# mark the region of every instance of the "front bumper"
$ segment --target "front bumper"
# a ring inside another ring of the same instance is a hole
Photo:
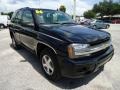
[[[61,71],[62,76],[68,77],[71,78],[75,78],[84,77],[93,73],[97,71],[101,67],[109,61],[110,61],[114,54],[114,51],[113,46],[110,46],[108,50],[104,53],[103,54],[96,57],[88,58],[80,58],[76,60],[72,60],[68,58],[57,55],[59,56],[57,56],[59,64]]]

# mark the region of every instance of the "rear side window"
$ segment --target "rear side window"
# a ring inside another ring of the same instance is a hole
[[[14,12],[12,16],[11,21],[13,24],[15,21],[15,17],[16,19],[17,13],[19,11],[15,11],[17,12]]]
[[[17,15],[17,19],[20,20],[22,19],[22,11],[19,11]]]
[[[30,26],[34,25],[33,18],[31,11],[27,10],[25,10],[22,17],[22,25],[26,26]]]
[[[13,15],[11,22],[15,23],[20,24],[20,23],[22,19],[22,11],[19,11],[14,14]]]

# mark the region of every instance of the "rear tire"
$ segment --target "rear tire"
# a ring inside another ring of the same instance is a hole
[[[5,27],[2,23],[0,26],[0,29],[6,28]]]
[[[17,50],[18,49],[20,49],[20,45],[17,43],[15,38],[13,36],[12,39],[12,47]]]
[[[100,67],[103,72],[105,66],[105,65],[104,65]]]
[[[51,50],[51,49],[47,48],[45,49],[41,52],[40,59],[41,67],[45,75],[49,80],[56,81],[60,79],[61,77],[61,75],[58,63],[55,53]],[[48,62],[45,66],[45,61],[49,62],[48,61],[50,62],[48,66]],[[46,59],[44,58],[48,58],[48,60]]]
[[[93,29],[97,29],[96,24],[95,26],[94,24]]]
[[[106,29],[108,29],[110,26],[111,25],[106,25]]]

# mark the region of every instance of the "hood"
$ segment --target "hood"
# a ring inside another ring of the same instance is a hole
[[[79,25],[60,25],[58,26],[53,26],[51,27],[52,31],[56,33],[63,38],[71,42],[72,43],[87,43],[91,44],[103,42],[110,39],[110,34],[104,31],[100,30],[95,30]]]

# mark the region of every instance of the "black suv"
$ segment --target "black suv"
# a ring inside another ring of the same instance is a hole
[[[17,49],[21,46],[25,47],[29,50],[35,53],[39,58],[41,66],[43,71],[47,77],[48,78],[52,80],[56,80],[60,79],[61,76],[73,78],[85,77],[95,72],[105,65],[112,57],[114,53],[114,51],[113,47],[111,43],[111,38],[110,34],[104,31],[98,30],[89,29],[89,28],[79,25],[76,24],[68,14],[59,11],[46,9],[40,9],[30,8],[26,7],[28,8],[22,8],[16,11],[13,15],[9,26],[10,34],[12,40],[12,44],[15,49]]]

